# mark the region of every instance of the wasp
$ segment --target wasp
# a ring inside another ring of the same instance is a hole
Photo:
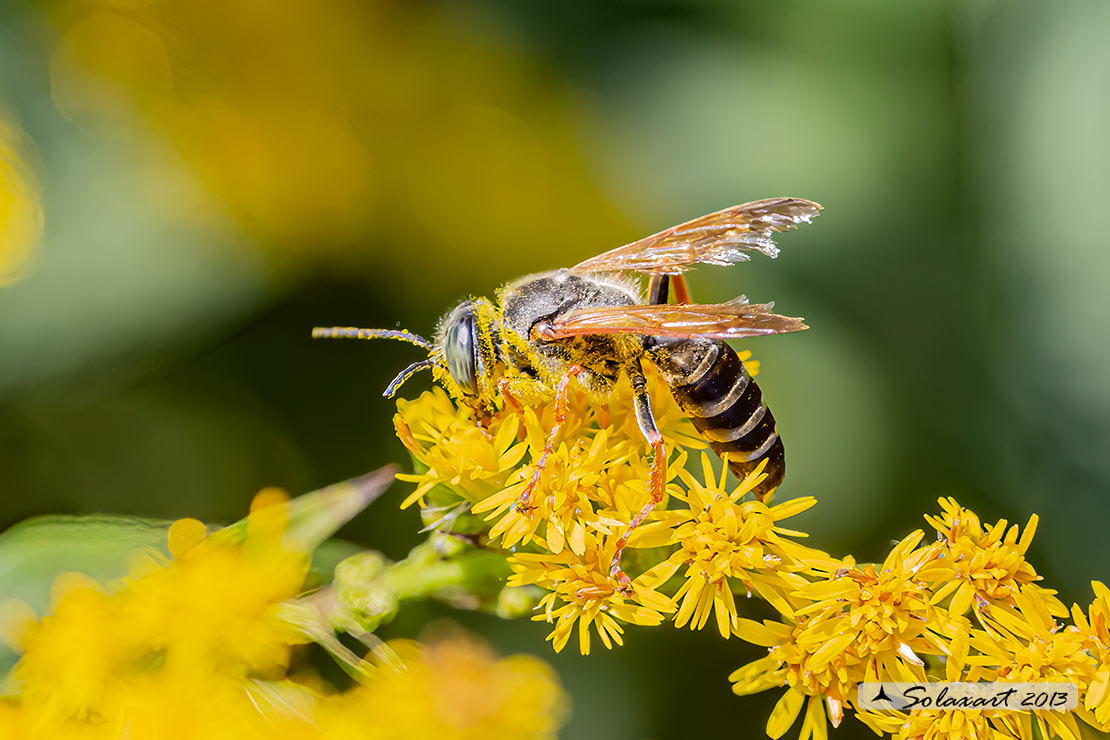
[[[820,213],[821,205],[799,198],[772,198],[726,208],[593,257],[570,268],[526,276],[504,285],[493,300],[481,297],[464,300],[442,318],[432,341],[407,331],[337,327],[313,329],[313,337],[398,339],[422,347],[429,355],[401,371],[383,393],[389,398],[416,372],[427,369],[456,401],[470,406],[479,420],[501,409],[555,401],[555,423],[548,433],[545,447],[516,505],[522,511],[530,510],[547,460],[555,447],[561,424],[566,420],[569,389],[573,381],[598,403],[605,403],[623,380],[631,385],[637,423],[653,454],[648,503],[631,519],[617,544],[610,575],[626,584],[619,557],[631,533],[665,497],[667,455],[653,414],[644,371],[645,361],[655,367],[694,426],[741,479],[762,464],[765,478],[752,490],[762,500],[781,484],[785,473],[784,446],[762,393],[727,340],[793,332],[808,328],[801,318],[773,314],[773,303],[749,303],[743,295],[725,304],[693,304],[684,273],[698,264],[729,265],[748,260],[752,251],[775,257],[779,254],[772,235],[810,221]],[[650,276],[646,294],[632,273]]]

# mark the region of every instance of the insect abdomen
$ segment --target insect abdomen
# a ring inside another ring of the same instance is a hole
[[[726,459],[731,469],[738,477],[743,478],[764,460],[766,477],[753,491],[760,499],[782,484],[785,470],[784,447],[777,433],[775,419],[763,401],[762,393],[733,349],[721,340],[708,344],[705,360],[708,367],[689,383],[672,385],[673,395],[701,434],[716,453]]]

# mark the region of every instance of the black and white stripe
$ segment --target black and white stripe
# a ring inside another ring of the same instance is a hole
[[[717,341],[708,349],[700,366],[687,377],[687,383],[671,386],[674,396],[700,433],[710,444],[714,451],[727,460],[733,472],[742,479],[765,459],[767,476],[754,490],[757,496],[767,495],[782,482],[785,470],[784,447],[777,433],[774,417],[763,401],[762,393],[733,349],[724,342]]]

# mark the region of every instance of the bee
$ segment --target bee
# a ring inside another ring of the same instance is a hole
[[[667,456],[653,412],[644,371],[644,361],[655,367],[699,433],[741,479],[762,464],[765,476],[753,491],[762,500],[781,484],[785,473],[784,446],[762,393],[727,340],[793,332],[808,328],[801,318],[773,314],[773,303],[754,304],[742,296],[724,304],[692,304],[684,273],[697,264],[728,265],[749,260],[752,250],[776,258],[773,234],[813,220],[823,207],[800,198],[772,198],[726,208],[593,257],[570,268],[526,276],[504,285],[493,300],[478,297],[464,300],[442,318],[432,341],[407,331],[337,327],[313,329],[313,337],[395,339],[415,344],[429,354],[403,370],[383,392],[389,398],[416,372],[427,369],[457,402],[471,406],[477,419],[487,419],[497,410],[555,401],[555,423],[548,433],[545,447],[516,505],[522,511],[533,509],[536,490],[567,413],[569,388],[573,381],[598,403],[605,403],[622,380],[630,383],[637,423],[653,454],[648,503],[631,519],[617,544],[610,575],[626,584],[619,557],[631,533],[665,497]],[[646,295],[631,272],[650,276]]]

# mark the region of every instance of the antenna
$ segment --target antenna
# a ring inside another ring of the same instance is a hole
[[[315,327],[312,331],[312,338],[388,339],[392,339],[409,343],[430,351],[434,348],[430,341],[414,333],[404,330],[369,329],[352,327]]]

